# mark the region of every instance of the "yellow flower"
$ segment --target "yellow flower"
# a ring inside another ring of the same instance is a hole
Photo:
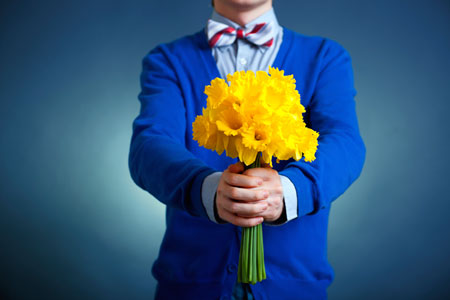
[[[216,123],[218,129],[228,136],[235,136],[239,134],[244,124],[243,116],[237,111],[232,107],[228,107],[230,108],[225,109],[219,113],[218,118],[215,123]]]
[[[311,129],[307,128],[302,116],[305,110],[300,101],[300,95],[295,87],[295,80],[292,75],[285,76],[284,71],[269,67],[269,72],[258,71],[255,73],[251,71],[241,71],[227,75],[228,85],[223,79],[217,78],[211,81],[211,85],[205,87],[205,92],[207,96],[207,107],[203,109],[203,115],[197,117],[193,124],[193,138],[198,141],[199,145],[215,151],[219,154],[226,150],[226,155],[233,158],[237,157],[247,165],[253,163],[258,153],[262,153],[262,160],[272,166],[272,157],[277,157],[277,160],[286,160],[291,158],[298,160],[313,161],[318,145],[317,141],[319,134]]]
[[[222,79],[220,78],[216,78],[211,81],[211,85],[205,87],[205,89],[204,93],[208,96],[207,101],[207,107],[212,109],[215,108],[223,102],[223,100],[227,98],[228,94],[228,86],[226,82]]]
[[[241,132],[243,145],[248,148],[253,149],[259,152],[265,151],[268,145],[271,141],[272,131],[270,127],[262,123],[255,123],[254,125],[245,130]]]
[[[197,140],[200,146],[203,146],[208,149],[212,149],[216,148],[217,144],[217,126],[213,123],[209,122],[207,117],[201,115],[196,117],[196,119],[193,123],[193,136],[194,140]]]

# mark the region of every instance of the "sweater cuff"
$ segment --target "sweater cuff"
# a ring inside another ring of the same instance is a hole
[[[215,197],[218,186],[222,173],[223,172],[215,172],[205,177],[203,182],[201,194],[202,203],[205,208],[208,218],[215,223],[220,224],[215,216]]]
[[[204,217],[208,218],[207,209],[204,205],[202,199],[202,194],[204,179],[214,172],[208,168],[197,175],[192,184],[190,192],[189,191],[190,197],[190,201],[188,204],[187,210],[191,215],[196,216]]]
[[[289,167],[278,173],[288,178],[290,182],[294,185],[296,191],[297,199],[297,216],[300,217],[311,213],[315,210],[314,205],[314,193],[313,184],[309,178],[305,176],[303,172],[299,169],[295,167]]]

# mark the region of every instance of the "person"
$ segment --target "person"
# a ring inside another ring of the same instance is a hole
[[[129,155],[130,173],[135,183],[166,205],[166,229],[157,260],[153,264],[152,273],[158,282],[155,299],[326,299],[327,288],[334,279],[334,271],[327,259],[327,230],[330,205],[360,176],[365,158],[365,146],[360,135],[355,108],[352,64],[349,54],[337,41],[322,37],[302,35],[280,25],[276,17],[271,0],[214,0],[212,15],[204,29],[169,43],[159,45],[144,56],[141,76],[140,111],[134,122]],[[307,126],[320,133],[315,161],[311,162],[288,160],[245,171],[243,163],[199,146],[192,138],[192,123],[206,105],[205,87],[216,77],[226,78],[227,74],[243,70],[268,70],[270,65],[294,76],[306,112],[303,116]],[[236,283],[242,227],[249,227],[263,223],[264,250],[267,279],[253,285]]]

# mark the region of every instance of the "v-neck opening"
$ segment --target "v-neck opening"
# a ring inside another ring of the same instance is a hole
[[[211,78],[221,78],[220,72],[217,66],[217,64],[212,54],[210,46],[208,44],[206,35],[205,30],[198,33],[198,41],[201,45],[200,46],[201,51],[205,65]],[[280,47],[273,63],[271,67],[281,69],[285,59],[287,50],[292,40],[291,31],[281,25],[283,32],[283,38]]]

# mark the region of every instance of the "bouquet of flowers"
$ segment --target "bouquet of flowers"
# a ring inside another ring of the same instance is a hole
[[[296,89],[294,75],[285,76],[284,71],[269,67],[269,72],[259,71],[239,71],[227,76],[228,84],[222,78],[217,78],[211,81],[211,85],[205,87],[205,92],[207,96],[207,107],[203,108],[202,115],[197,116],[193,124],[193,137],[199,145],[217,152],[220,156],[225,151],[228,157],[237,158],[248,167],[260,167],[261,161],[272,166],[273,157],[277,158],[277,162],[292,158],[297,161],[303,158],[308,162],[314,161],[318,143],[318,133],[307,127],[301,115],[306,111],[300,102],[300,95]],[[262,227],[260,223],[256,226],[243,228],[242,234],[237,281],[254,284],[266,278],[262,232]]]

